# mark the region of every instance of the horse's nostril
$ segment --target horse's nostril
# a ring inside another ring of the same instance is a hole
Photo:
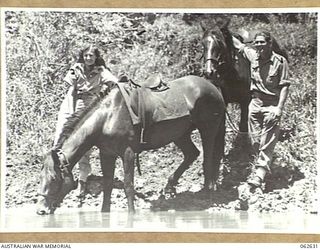
[[[209,78],[213,75],[213,71],[211,70],[205,70],[205,72],[204,73],[207,78]]]
[[[37,214],[40,215],[45,215],[47,213],[43,210],[37,210]]]

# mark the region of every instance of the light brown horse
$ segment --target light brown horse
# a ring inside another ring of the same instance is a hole
[[[224,150],[224,122],[225,106],[223,98],[218,89],[206,79],[195,76],[187,76],[175,80],[169,83],[168,94],[184,96],[190,115],[176,119],[159,122],[154,124],[145,131],[149,139],[147,144],[140,144],[140,137],[139,128],[133,124],[123,96],[116,84],[105,97],[99,98],[83,111],[75,114],[73,118],[66,124],[56,149],[52,150],[46,155],[40,177],[39,199],[37,213],[42,214],[54,213],[55,209],[62,201],[66,194],[70,192],[75,186],[72,170],[77,161],[94,145],[100,149],[100,157],[104,183],[103,188],[104,193],[102,211],[110,212],[110,201],[113,184],[116,157],[120,156],[123,162],[124,174],[124,188],[128,203],[128,212],[134,212],[134,166],[135,154],[144,150],[157,149],[173,141],[181,149],[184,155],[184,160],[175,172],[169,178],[164,191],[171,192],[182,174],[199,155],[199,151],[192,142],[190,136],[192,131],[197,128],[201,135],[204,159],[203,163],[204,173],[204,189],[211,192],[215,187],[215,182],[218,177],[220,161]]]

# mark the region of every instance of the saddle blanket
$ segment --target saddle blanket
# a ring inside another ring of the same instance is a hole
[[[154,123],[162,121],[175,119],[190,115],[184,95],[180,93],[177,88],[170,88],[170,84],[167,90],[162,91],[158,92],[151,91],[151,89],[143,87],[139,88],[133,88],[127,83],[118,82],[118,86],[128,108],[133,124],[136,125],[144,122],[143,126],[149,126]]]

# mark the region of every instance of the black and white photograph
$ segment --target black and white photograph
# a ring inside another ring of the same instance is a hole
[[[317,161],[317,113],[319,12],[313,8],[278,9],[151,9],[1,8],[1,191],[1,232],[199,232],[320,234],[319,167]]]

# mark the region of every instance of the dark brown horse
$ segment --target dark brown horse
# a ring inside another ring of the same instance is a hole
[[[224,25],[215,27],[204,31],[202,41],[204,49],[204,72],[205,76],[220,87],[226,104],[231,103],[240,103],[241,117],[239,126],[240,132],[248,132],[248,127],[247,123],[248,119],[248,106],[251,98],[249,92],[250,69],[249,64],[246,60],[234,47],[232,41],[232,36],[227,27],[227,22]]]
[[[175,172],[169,178],[164,191],[171,192],[182,174],[199,155],[199,151],[192,142],[190,136],[192,131],[197,128],[201,135],[204,159],[203,163],[204,173],[204,189],[211,192],[215,187],[215,182],[218,177],[220,161],[224,150],[224,118],[225,106],[223,98],[218,89],[206,79],[195,76],[187,76],[175,80],[169,83],[168,95],[182,95],[186,102],[190,115],[176,119],[163,121],[155,124],[145,130],[148,139],[147,144],[140,144],[140,135],[139,130],[133,123],[123,96],[120,91],[118,85],[112,88],[108,95],[97,99],[94,103],[79,114],[77,113],[66,125],[56,148],[46,155],[40,177],[39,200],[37,214],[44,214],[53,213],[65,196],[75,187],[72,170],[77,161],[94,145],[100,149],[100,157],[103,176],[103,187],[104,193],[102,211],[106,212],[110,211],[110,201],[113,184],[116,157],[120,156],[123,162],[124,172],[124,187],[128,202],[128,212],[134,212],[134,166],[135,154],[144,150],[155,149],[173,142],[181,149],[184,155],[184,160]]]
[[[248,106],[251,99],[250,92],[250,67],[249,63],[237,49],[233,46],[232,36],[236,37],[244,43],[250,44],[259,30],[252,30],[246,31],[242,29],[239,34],[231,33],[228,29],[229,20],[220,20],[213,28],[207,29],[204,28],[203,24],[201,25],[204,31],[202,42],[204,49],[204,75],[214,83],[220,87],[226,104],[231,103],[239,103],[240,105],[241,114],[239,128],[240,132],[248,132]],[[272,37],[272,50],[288,59],[287,53],[281,48],[276,40]]]

